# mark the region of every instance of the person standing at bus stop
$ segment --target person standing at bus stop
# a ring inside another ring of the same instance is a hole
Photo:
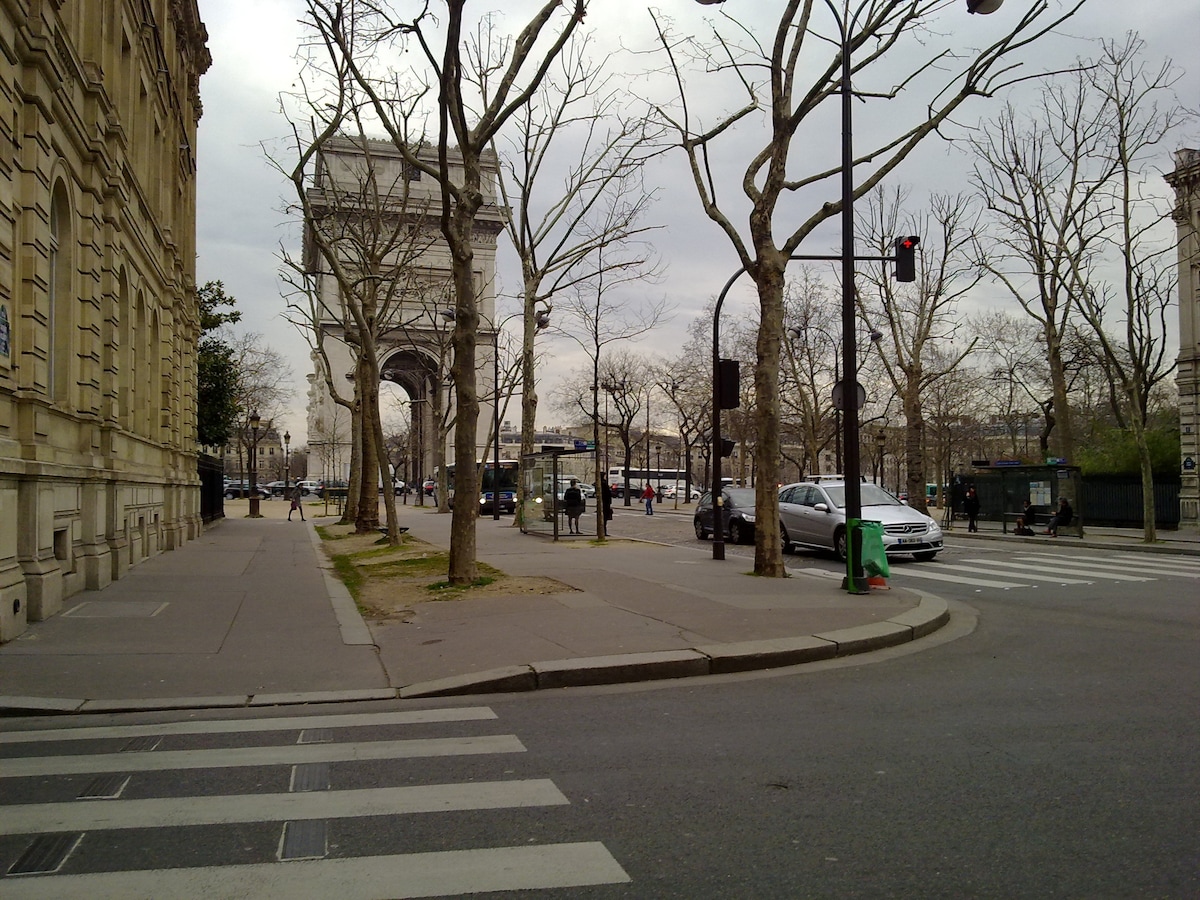
[[[653,515],[653,505],[656,495],[653,487],[648,481],[640,497],[645,501],[646,511],[646,515]]]
[[[980,510],[980,501],[978,496],[974,487],[972,486],[968,490],[963,502],[963,508],[968,520],[968,532],[978,532],[978,526],[977,521]]]

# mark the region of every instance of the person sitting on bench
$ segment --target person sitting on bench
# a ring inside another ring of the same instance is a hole
[[[1056,536],[1059,528],[1070,524],[1073,517],[1073,511],[1066,497],[1062,497],[1059,501],[1059,506],[1057,511],[1051,518],[1048,524],[1045,534],[1052,536]]]
[[[1026,501],[1021,514],[1017,517],[1014,531],[1015,535],[1029,536],[1036,535],[1033,529],[1036,519],[1036,511],[1034,506],[1030,501]]]

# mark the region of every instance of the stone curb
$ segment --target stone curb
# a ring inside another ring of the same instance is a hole
[[[472,694],[521,692],[566,687],[626,683],[770,669],[861,653],[909,642],[937,630],[950,620],[947,602],[938,597],[922,596],[919,606],[884,621],[814,635],[699,646],[690,649],[544,661],[489,670],[407,685],[399,688],[263,694],[240,696],[129,700],[85,700],[0,696],[0,715],[43,714],[73,714],[209,708],[240,708],[458,696]]]

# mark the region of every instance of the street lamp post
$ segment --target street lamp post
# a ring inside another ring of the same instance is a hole
[[[257,451],[258,435],[261,419],[257,411],[253,411],[249,419],[249,423],[251,427],[251,443],[249,457],[249,517],[256,518],[261,517],[260,508],[260,501],[257,495]]]
[[[290,492],[290,432],[285,431],[284,437],[285,449],[285,498]]]

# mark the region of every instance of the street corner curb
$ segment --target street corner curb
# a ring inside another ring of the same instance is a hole
[[[710,658],[697,650],[684,650],[649,652],[539,662],[530,664],[536,675],[538,689],[606,684],[689,677],[710,674]]]
[[[32,697],[20,696],[0,696],[0,716],[38,715],[57,714],[72,714],[80,711],[87,701],[83,699]]]
[[[923,637],[941,628],[949,622],[950,614],[947,602],[940,597],[928,596],[922,596],[918,606],[902,614],[892,617],[887,621],[912,628],[912,640]]]
[[[699,646],[694,649],[710,658],[710,674],[725,674],[783,667],[832,658],[837,654],[838,645],[834,642],[814,636],[795,637]]]
[[[273,693],[252,695],[246,705],[252,707],[288,705],[323,704],[345,702],[354,702],[397,699],[397,691],[393,688],[373,688],[369,689],[337,690],[317,692]]]
[[[400,689],[398,693],[400,699],[409,699],[427,697],[454,696],[481,693],[504,693],[536,690],[538,686],[537,675],[530,666],[511,666],[486,671],[411,684]]]
[[[191,709],[204,709],[241,708],[247,706],[251,696],[245,694],[225,696],[203,696],[172,698],[152,698],[125,700],[87,700],[77,712],[82,713],[140,712]]]

